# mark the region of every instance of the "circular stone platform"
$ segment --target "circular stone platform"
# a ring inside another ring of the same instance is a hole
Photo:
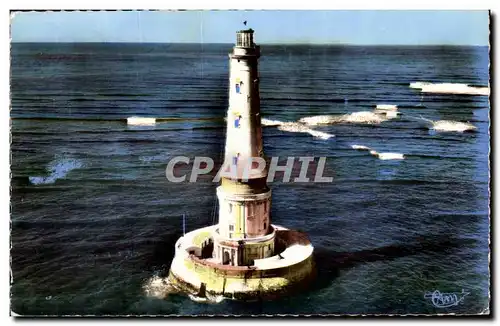
[[[169,274],[169,280],[172,285],[183,292],[201,297],[208,296],[216,297],[221,296],[233,299],[246,300],[255,300],[275,297],[306,286],[315,274],[313,255],[313,247],[305,233],[284,228],[276,225],[272,225],[276,233],[275,255],[267,258],[255,260],[253,266],[234,266],[215,263],[211,258],[202,258],[202,247],[213,240],[213,234],[218,225],[214,225],[188,232],[175,243],[175,254]]]

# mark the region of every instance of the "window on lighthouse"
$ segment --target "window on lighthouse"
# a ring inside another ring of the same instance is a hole
[[[247,208],[248,212],[247,218],[250,220],[252,220],[254,217],[254,209],[255,209],[253,204],[249,204]]]
[[[233,165],[237,165],[238,159],[240,155],[240,153],[237,153],[237,156],[233,156]]]
[[[241,114],[240,116],[239,114],[237,118],[235,118],[234,122],[234,126],[235,128],[239,128],[240,126],[240,121],[242,118]]]
[[[241,87],[243,84],[243,82],[238,78],[237,77],[235,85],[235,89],[237,94],[241,94]]]

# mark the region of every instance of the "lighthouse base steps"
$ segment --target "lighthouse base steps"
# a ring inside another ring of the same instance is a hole
[[[316,274],[313,257],[313,247],[306,234],[274,225],[273,226],[276,231],[276,255],[267,258],[255,260],[253,266],[242,266],[222,265],[209,258],[202,258],[202,245],[210,242],[209,238],[218,226],[214,225],[192,231],[186,234],[177,241],[175,247],[176,251],[169,274],[169,282],[180,291],[190,295],[205,295],[209,297],[223,297],[231,299],[249,301],[273,299],[307,287],[314,278]]]

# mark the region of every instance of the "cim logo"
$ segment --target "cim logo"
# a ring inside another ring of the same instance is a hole
[[[254,176],[265,175],[267,169],[267,182],[281,181],[285,183],[292,182],[308,183],[309,182],[320,183],[333,182],[333,177],[325,175],[326,157],[287,157],[283,158],[277,157],[273,157],[268,161],[259,157],[253,158],[239,163],[234,161],[227,164],[215,164],[213,159],[209,157],[196,157],[193,159],[183,156],[178,156],[171,159],[168,163],[166,169],[166,179],[173,183],[190,182],[197,182],[199,177],[203,180],[211,179],[212,182],[219,183],[222,177],[229,177],[234,179],[247,180]]]

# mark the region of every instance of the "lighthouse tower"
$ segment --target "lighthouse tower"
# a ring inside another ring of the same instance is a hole
[[[313,255],[313,246],[305,233],[289,229],[271,223],[271,191],[266,184],[268,171],[265,167],[260,110],[258,63],[260,48],[254,42],[252,29],[238,31],[236,44],[229,55],[230,64],[229,87],[229,105],[227,113],[227,127],[224,163],[220,171],[221,183],[216,191],[219,204],[219,223],[187,232],[177,240],[168,279],[170,284],[177,290],[199,297],[214,298],[221,296],[234,299],[253,300],[257,297],[274,297],[278,294],[287,293],[306,286],[315,274]]]
[[[213,257],[218,263],[236,266],[252,266],[255,260],[265,258],[273,255],[275,234],[270,222],[271,191],[266,185],[267,169],[259,167],[255,158],[263,158],[263,148],[259,91],[258,60],[260,56],[260,48],[254,42],[252,29],[237,31],[237,42],[229,56],[230,60],[229,93],[229,107],[227,113],[227,126],[225,156],[221,184],[217,189],[217,195],[219,203],[219,222],[214,235],[214,246]]]

